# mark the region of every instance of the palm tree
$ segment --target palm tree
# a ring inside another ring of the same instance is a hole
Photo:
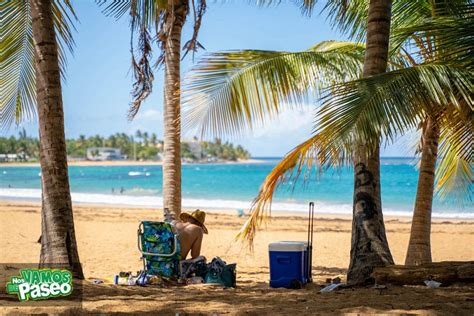
[[[381,266],[394,263],[386,237],[382,211],[382,205],[380,183],[380,140],[376,140],[372,146],[360,139],[355,144],[353,157],[354,175],[353,219],[350,263],[347,278],[348,282],[358,284],[364,283],[370,276],[374,267]],[[363,77],[368,77],[386,72],[387,65],[390,33],[391,7],[391,0],[370,0],[368,12],[367,34],[363,73]]]
[[[440,135],[440,129],[438,125],[437,119],[428,113],[426,119],[422,124],[421,132],[422,136],[420,149],[421,153],[419,176],[411,230],[405,265],[417,265],[432,262],[431,251],[431,220],[432,206],[435,189],[435,178],[436,164],[438,156],[438,146]],[[467,1],[429,1],[426,18],[435,18],[438,16],[455,15],[459,17],[466,14],[462,9]],[[421,36],[416,33],[410,37],[414,38],[423,60],[428,61],[436,58],[433,48],[438,46],[439,39],[428,34]]]
[[[14,120],[18,123],[25,118],[32,118],[35,114],[35,103],[37,107],[40,142],[40,162],[42,174],[42,225],[40,267],[64,267],[72,270],[74,277],[83,279],[83,274],[77,250],[69,185],[64,128],[64,117],[61,92],[61,65],[64,65],[64,52],[57,42],[58,37],[63,45],[71,48],[73,43],[69,23],[74,14],[69,2],[32,0],[4,2],[2,9],[9,13],[2,25],[2,51],[7,53],[2,54],[2,87],[6,88],[5,99],[2,98],[0,123],[7,128]]]
[[[163,160],[163,207],[168,209],[178,218],[181,211],[181,150],[180,146],[181,132],[180,89],[181,33],[191,7],[194,14],[194,32],[191,40],[184,44],[185,55],[189,52],[194,52],[203,47],[197,40],[202,18],[206,9],[206,0],[169,0],[165,1],[155,0],[142,0],[140,1],[132,1],[112,2],[105,7],[104,12],[117,18],[122,17],[126,12],[130,12],[132,33],[132,64],[136,81],[133,88],[132,95],[134,99],[130,107],[129,117],[133,118],[138,112],[141,104],[152,91],[152,84],[154,77],[150,61],[152,49],[151,45],[152,41],[150,34],[153,28],[156,32],[160,55],[156,62],[158,66],[163,65],[165,69],[164,92],[164,137]],[[138,50],[141,55],[140,59],[137,63],[134,53],[133,40],[133,33],[138,33]],[[104,1],[97,1],[102,5],[107,3]]]

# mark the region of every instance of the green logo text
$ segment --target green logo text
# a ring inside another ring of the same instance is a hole
[[[19,301],[38,300],[61,296],[67,296],[71,294],[73,289],[72,282],[72,276],[71,272],[67,270],[51,269],[20,269],[20,276],[12,276],[6,286],[7,294],[17,294]]]

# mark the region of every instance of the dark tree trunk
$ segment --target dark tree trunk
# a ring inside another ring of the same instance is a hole
[[[349,284],[362,284],[371,281],[371,274],[374,267],[383,266],[394,263],[389,248],[384,225],[382,210],[380,183],[380,163],[379,144],[368,146],[361,142],[354,148],[354,185],[352,234],[350,260],[347,278]],[[391,0],[370,0],[369,6],[367,32],[366,49],[364,63],[363,76],[367,77],[386,72],[390,32]]]
[[[75,235],[69,183],[66,147],[64,129],[64,117],[62,100],[61,83],[57,44],[53,20],[51,0],[30,0],[35,57],[36,83],[36,92],[39,126],[40,150],[40,161],[42,177],[42,210],[41,214],[42,224],[40,267],[66,268],[72,271],[75,278],[84,279],[78,253]]]
[[[180,103],[180,72],[181,50],[181,35],[187,12],[187,7],[184,0],[169,0],[168,17],[166,21],[166,28],[172,28],[166,40],[165,55],[164,110],[164,129],[163,174],[163,205],[170,210],[174,217],[178,217],[181,211],[181,156],[180,152],[181,130]]]
[[[422,134],[422,150],[417,191],[415,205],[412,222],[410,238],[405,264],[408,265],[418,265],[432,262],[430,242],[431,224],[432,205],[434,190],[435,173],[438,150],[439,130],[434,120],[429,118],[423,123]]]

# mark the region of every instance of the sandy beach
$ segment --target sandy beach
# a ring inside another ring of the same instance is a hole
[[[202,253],[209,259],[217,255],[229,263],[238,263],[237,289],[223,289],[200,285],[166,289],[117,286],[112,284],[92,284],[93,279],[107,280],[120,271],[136,271],[142,268],[136,245],[136,232],[139,221],[144,219],[161,220],[161,211],[146,209],[75,205],[74,212],[79,251],[85,274],[83,312],[126,312],[172,314],[179,313],[260,314],[368,313],[396,313],[472,314],[474,310],[474,286],[453,286],[431,290],[423,286],[391,287],[381,295],[372,288],[346,289],[326,294],[319,294],[320,285],[328,278],[339,276],[344,279],[349,260],[351,222],[349,218],[318,215],[315,225],[314,268],[315,283],[302,290],[269,289],[268,243],[280,240],[306,240],[306,219],[294,214],[276,214],[265,230],[258,235],[253,252],[249,252],[246,247],[232,240],[245,219],[229,212],[208,213],[207,220],[209,235],[205,236]],[[38,262],[40,246],[37,242],[40,232],[40,205],[35,203],[4,202],[0,203],[0,262]],[[432,229],[432,252],[434,261],[465,261],[474,259],[474,221],[447,221],[435,220]],[[403,264],[409,236],[410,224],[407,218],[386,218],[386,227],[391,250],[396,263]],[[67,307],[38,307],[4,306],[0,301],[0,312],[57,312],[66,311]]]

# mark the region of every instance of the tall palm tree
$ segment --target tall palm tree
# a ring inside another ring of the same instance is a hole
[[[180,144],[181,134],[180,86],[181,78],[180,72],[181,50],[181,41],[182,29],[186,21],[187,16],[192,8],[194,16],[194,32],[192,38],[183,45],[185,53],[198,51],[202,46],[197,40],[202,18],[206,9],[206,0],[148,0],[109,2],[98,0],[99,5],[105,5],[104,12],[117,18],[122,17],[126,12],[130,12],[132,35],[132,63],[135,80],[132,93],[134,99],[131,105],[129,116],[131,120],[138,112],[142,103],[152,91],[152,83],[154,79],[153,70],[151,64],[152,42],[151,30],[155,30],[160,53],[156,62],[157,66],[164,65],[164,104],[163,108],[164,120],[163,177],[163,207],[169,209],[177,219],[181,211],[181,152]],[[135,50],[133,36],[138,33],[138,48]],[[137,50],[141,58],[136,62],[135,54]]]
[[[354,175],[353,218],[350,264],[347,277],[348,282],[359,284],[365,282],[369,277],[374,267],[381,266],[394,263],[387,241],[382,212],[382,205],[380,183],[380,140],[375,140],[373,144],[369,144],[360,138],[355,144],[353,159]],[[386,72],[387,66],[390,32],[391,8],[392,0],[370,0],[369,4],[366,43],[363,72],[363,77],[368,77]]]
[[[438,146],[440,135],[440,129],[436,118],[432,114],[428,113],[426,119],[422,124],[421,133],[422,134],[420,150],[421,154],[418,183],[410,236],[405,263],[407,265],[417,265],[431,262],[431,219],[433,199],[435,190],[435,178],[436,164],[438,156]],[[466,15],[465,8],[466,1],[448,1],[441,0],[437,1],[429,1],[425,6],[427,14],[426,18],[434,18],[447,15],[460,17]],[[428,61],[436,58],[434,48],[438,46],[439,42],[439,38],[430,35],[424,36],[416,33],[410,35],[415,41],[423,61]]]
[[[61,267],[71,269],[75,278],[83,278],[76,242],[69,184],[64,129],[64,118],[61,89],[61,65],[64,65],[64,52],[57,42],[58,36],[62,44],[71,48],[73,43],[70,23],[74,13],[68,1],[19,0],[2,3],[2,12],[7,12],[5,24],[2,23],[2,51],[7,53],[2,54],[2,88],[5,87],[5,98],[1,100],[0,123],[6,128],[15,120],[18,124],[23,119],[33,117],[37,110],[38,116],[40,143],[40,161],[42,177],[42,224],[40,267]]]

